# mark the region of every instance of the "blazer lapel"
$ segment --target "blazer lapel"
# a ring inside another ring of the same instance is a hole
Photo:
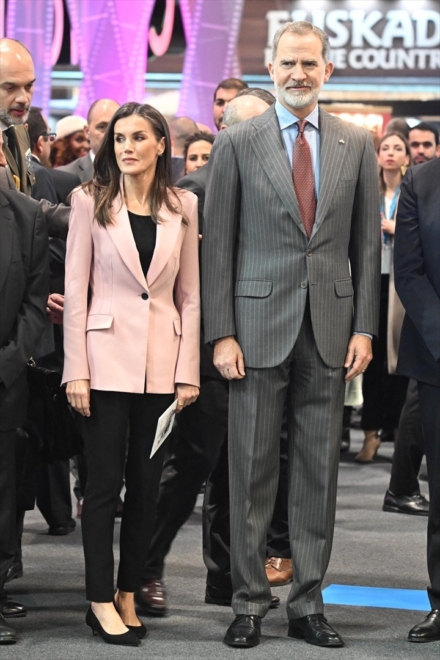
[[[145,290],[148,290],[146,279],[142,270],[138,253],[132,232],[127,209],[124,201],[122,180],[121,176],[121,193],[114,200],[112,206],[112,215],[114,219],[113,224],[107,226],[108,232],[123,261],[132,274]]]
[[[0,226],[0,291],[1,291],[8,272],[11,258],[13,237],[13,228],[14,216],[12,211],[9,207],[9,203],[6,197],[0,192],[0,207],[2,207]]]
[[[147,282],[150,287],[158,277],[164,268],[171,256],[180,232],[182,221],[182,215],[170,212],[164,204],[160,210],[159,214],[160,222],[157,226],[156,244],[151,263],[147,275]]]
[[[285,151],[283,140],[275,111],[272,105],[271,111],[267,111],[254,120],[255,133],[251,138],[251,145],[266,174],[279,196],[284,206],[302,232],[306,233],[301,218],[298,203],[294,189],[292,173],[289,160]]]
[[[340,174],[347,150],[350,146],[348,136],[339,122],[335,122],[333,117],[320,109],[319,111],[320,133],[320,186],[313,233],[315,233],[323,221],[325,217],[334,194],[335,188],[340,178]]]

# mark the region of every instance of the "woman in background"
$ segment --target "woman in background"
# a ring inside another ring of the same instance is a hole
[[[398,132],[392,132],[382,137],[377,148],[377,157],[379,169],[379,181],[381,205],[380,210],[380,219],[382,231],[382,251],[380,317],[378,339],[373,339],[373,358],[363,377],[363,396],[364,400],[361,427],[364,431],[364,443],[361,451],[354,459],[360,463],[372,462],[381,443],[379,433],[381,429],[396,432],[400,415],[405,399],[408,382],[408,378],[394,374],[395,365],[391,355],[387,353],[387,338],[389,334],[389,324],[394,323],[389,311],[390,302],[396,298],[392,276],[393,248],[396,215],[401,183],[406,169],[410,163],[410,152],[408,143],[404,135]]]
[[[204,132],[200,132],[193,135],[186,141],[184,150],[185,174],[189,174],[197,170],[208,162],[214,141],[215,137],[212,134]]]
[[[88,120],[76,115],[65,117],[58,121],[56,125],[56,139],[51,145],[51,150],[50,159],[53,167],[58,167],[66,165],[81,157],[85,156],[90,150],[90,142],[86,136],[84,130]]]
[[[199,388],[199,333],[200,317],[198,253],[197,198],[190,192],[173,188],[171,181],[171,158],[169,133],[165,118],[151,106],[128,102],[118,110],[109,124],[100,150],[95,159],[95,178],[72,194],[72,210],[67,243],[64,322],[65,363],[63,376],[69,401],[81,416],[88,472],[82,515],[82,525],[86,570],[86,593],[91,603],[85,622],[109,644],[137,645],[147,632],[135,613],[134,594],[139,585],[153,530],[158,490],[164,455],[164,445],[150,458],[159,416],[177,399],[177,412],[197,399]],[[128,424],[130,429],[125,477],[126,489],[120,536],[120,558],[116,595],[113,583],[114,560],[112,547],[114,522],[124,469]]]

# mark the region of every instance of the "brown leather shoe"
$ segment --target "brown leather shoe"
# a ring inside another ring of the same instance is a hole
[[[162,581],[153,579],[143,580],[140,588],[135,595],[135,599],[140,614],[145,614],[153,616],[164,617],[167,613],[166,593]]]
[[[270,557],[266,559],[265,565],[266,575],[271,586],[275,587],[280,586],[284,586],[292,582],[293,577],[292,564],[292,560],[276,557]]]

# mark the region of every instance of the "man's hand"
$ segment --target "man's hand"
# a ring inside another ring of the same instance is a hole
[[[357,376],[365,371],[373,356],[372,351],[372,342],[370,338],[364,335],[357,334],[352,336],[350,340],[344,365],[348,370],[345,377],[345,382],[348,382],[352,380]]]
[[[54,293],[49,295],[46,308],[46,314],[49,321],[54,324],[63,324],[63,318],[64,296],[60,294]]]
[[[82,415],[88,417],[90,416],[90,381],[83,379],[81,380],[76,380],[68,382],[66,386],[66,393],[69,404],[78,412]]]
[[[223,377],[229,380],[244,378],[245,374],[244,356],[238,343],[233,336],[229,336],[217,340],[214,349],[214,356],[213,360],[215,366],[219,371]]]

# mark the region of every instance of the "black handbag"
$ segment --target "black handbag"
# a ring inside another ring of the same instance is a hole
[[[27,376],[29,391],[29,396],[27,420],[25,427],[26,431],[38,437],[43,459],[49,462],[60,460],[66,460],[82,452],[83,444],[82,439],[70,409],[65,392],[65,388],[61,386],[61,373],[38,366],[32,358],[27,365]]]

